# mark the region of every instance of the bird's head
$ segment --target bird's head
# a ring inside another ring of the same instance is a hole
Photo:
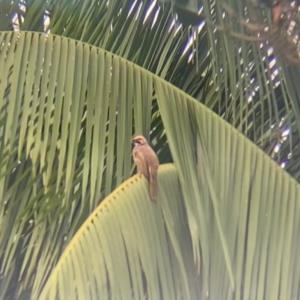
[[[141,135],[136,135],[138,136],[133,137],[132,141],[134,145],[135,146],[139,146],[148,144],[148,143],[145,137]]]

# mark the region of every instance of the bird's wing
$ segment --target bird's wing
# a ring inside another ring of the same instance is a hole
[[[151,200],[155,201],[157,196],[158,190],[157,176],[157,172],[159,165],[159,161],[156,154],[153,150],[149,145],[145,145],[147,146],[141,146],[133,150],[133,157],[134,161],[137,166],[137,172],[143,174],[149,183],[149,195]]]
[[[156,154],[151,147],[147,152],[148,152],[147,159],[148,172],[149,176],[148,178],[149,184],[149,195],[151,199],[151,200],[155,201],[157,197],[158,189],[157,175],[157,171],[159,166],[159,161]]]
[[[147,179],[148,181],[149,179],[148,170],[147,166],[147,162],[145,159],[144,155],[144,151],[141,149],[133,149],[133,159],[137,167],[137,172],[144,175]]]

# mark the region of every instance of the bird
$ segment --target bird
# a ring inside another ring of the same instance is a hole
[[[159,160],[156,154],[149,144],[146,138],[142,135],[135,135],[132,140],[134,146],[132,152],[134,162],[137,167],[137,173],[143,175],[147,179],[149,186],[149,196],[152,201],[156,201],[158,190],[157,173],[159,166]]]

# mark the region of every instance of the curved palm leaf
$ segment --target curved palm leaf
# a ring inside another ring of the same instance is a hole
[[[200,288],[197,273],[193,263],[193,257],[190,237],[185,215],[180,187],[174,165],[162,165],[159,172],[159,201],[155,203],[149,200],[146,180],[139,175],[130,178],[116,189],[112,194],[108,196],[84,223],[67,247],[55,269],[48,281],[39,299],[99,299],[99,297],[117,299],[142,299],[146,298],[155,299],[195,299],[200,293]],[[82,259],[88,257],[84,264]]]
[[[119,58],[115,60],[111,54],[95,47],[57,36],[32,33],[1,32],[0,37],[1,41],[0,52],[1,77],[0,82],[0,122],[1,200],[0,204],[1,240],[0,250],[1,294],[4,298],[11,297],[10,290],[14,290],[15,281],[21,284],[18,297],[33,283],[37,290],[59,255],[66,241],[71,238],[75,229],[86,217],[99,201],[132,172],[131,151],[131,137],[136,132],[142,132],[148,136],[152,119],[151,113],[153,97],[152,76],[143,73],[132,64]],[[12,278],[13,286],[7,286],[8,278]],[[40,275],[33,277],[34,272]]]
[[[93,0],[83,1],[55,0],[50,1],[32,0],[15,0],[5,5],[5,11],[8,11],[1,29],[6,30],[12,27],[13,20],[19,19],[17,27],[21,30],[44,31],[77,39],[107,49],[140,65],[173,83],[204,103],[252,140],[274,159],[280,163],[297,179],[300,149],[299,144],[299,105],[297,97],[297,88],[289,83],[289,75],[277,71],[280,66],[274,54],[268,55],[268,45],[261,49],[258,44],[235,38],[231,32],[236,29],[244,37],[251,35],[239,21],[238,18],[269,25],[268,8],[260,9],[254,8],[248,0],[221,1],[207,0],[193,0],[187,1],[161,0],[164,4],[160,5],[154,1],[147,0],[141,1],[128,0],[124,1],[114,0],[106,2]],[[204,8],[200,18],[206,20],[192,32],[187,26],[183,27],[175,21],[172,15],[173,10],[170,1],[179,4],[180,10],[186,6],[189,9]],[[234,17],[223,7],[228,3],[235,13]]]
[[[249,298],[264,299],[274,299],[278,298],[289,299],[299,293],[297,289],[300,278],[299,272],[294,267],[300,244],[297,236],[300,214],[298,197],[300,192],[298,183],[290,177],[264,154],[229,125],[223,122],[206,108],[181,91],[169,85],[164,85],[159,81],[154,81],[161,113],[174,161],[177,168],[184,196],[188,219],[193,242],[198,241],[192,236],[199,236],[198,243],[194,247],[201,247],[201,253],[204,261],[202,271],[206,271],[207,288],[212,299],[245,299]],[[229,275],[224,279],[224,254],[219,251],[220,235],[223,231],[227,246],[234,274],[235,290],[230,289]],[[211,243],[204,252],[208,239]],[[201,231],[201,225],[208,229]],[[291,279],[288,274],[293,274]],[[171,99],[168,103],[165,99]]]
[[[0,66],[3,71],[0,75],[0,163],[1,169],[0,238],[3,242],[0,246],[0,298],[22,298],[29,294],[37,295],[67,243],[78,227],[103,196],[108,194],[131,173],[130,138],[133,133],[140,132],[151,136],[155,146],[164,136],[162,118],[167,130],[168,138],[181,179],[187,174],[180,159],[187,159],[186,167],[193,170],[201,156],[205,158],[205,164],[215,148],[209,148],[206,156],[197,155],[205,151],[199,145],[202,138],[196,138],[197,151],[189,148],[193,153],[185,156],[187,152],[180,150],[180,156],[174,146],[181,142],[188,147],[189,139],[194,141],[198,123],[188,125],[186,134],[184,122],[198,119],[192,110],[190,115],[186,115],[185,109],[198,110],[197,104],[189,104],[187,96],[178,91],[170,92],[167,83],[129,62],[101,49],[69,39],[49,34],[1,32],[0,37]],[[216,200],[223,195],[215,191],[211,179],[220,167],[217,163],[213,169],[206,169],[204,178],[192,175],[187,178],[200,178],[199,182],[194,179],[189,183],[183,182],[184,195],[203,195],[197,191],[203,187],[205,200],[191,204],[193,197],[186,197],[187,220],[192,239],[193,253],[198,267],[201,257],[209,262],[203,270],[205,290],[208,290],[208,281],[213,271],[208,266],[217,262],[222,274],[227,274],[225,285],[229,284],[229,278],[234,274],[232,245],[224,225],[225,219]],[[231,155],[231,145],[222,140],[225,135],[213,136],[206,132],[207,143],[225,146],[227,158]],[[226,176],[217,179],[227,196],[233,182],[225,182]],[[210,253],[211,246],[207,231],[213,227],[213,245],[222,251]],[[234,161],[221,160],[219,153],[215,151],[215,155],[223,165],[231,163],[228,170],[235,171],[236,165]],[[174,135],[168,122],[172,113],[179,133]],[[252,148],[247,147],[245,158],[251,158]],[[208,217],[215,225],[209,227]],[[213,130],[208,123],[206,130]],[[163,107],[172,103],[168,110]],[[251,192],[245,186],[245,193]],[[248,168],[254,168],[249,162]],[[298,208],[294,211],[297,217]],[[159,113],[157,107],[157,100],[159,104]],[[202,120],[212,120],[206,117]]]
[[[300,241],[298,237],[298,228],[300,217],[299,195],[300,191],[298,183],[272,161],[259,149],[213,113],[179,90],[154,77],[154,86],[176,167],[162,166],[159,175],[160,193],[156,204],[149,201],[146,181],[136,176],[124,183],[104,201],[100,205],[86,221],[65,250],[41,294],[40,299],[95,299],[102,298],[123,299],[140,299],[144,297],[152,299],[196,299],[206,297],[213,299],[290,299],[299,297],[300,272],[297,263]],[[220,226],[223,236],[223,242],[228,245],[228,259],[233,272],[234,287],[231,282],[223,251],[220,251]],[[192,255],[197,257],[197,248],[201,248],[200,269]]]

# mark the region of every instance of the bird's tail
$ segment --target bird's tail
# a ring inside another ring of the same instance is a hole
[[[152,201],[156,201],[158,193],[158,188],[157,175],[155,171],[155,174],[151,174],[149,180],[149,194],[150,198]]]

